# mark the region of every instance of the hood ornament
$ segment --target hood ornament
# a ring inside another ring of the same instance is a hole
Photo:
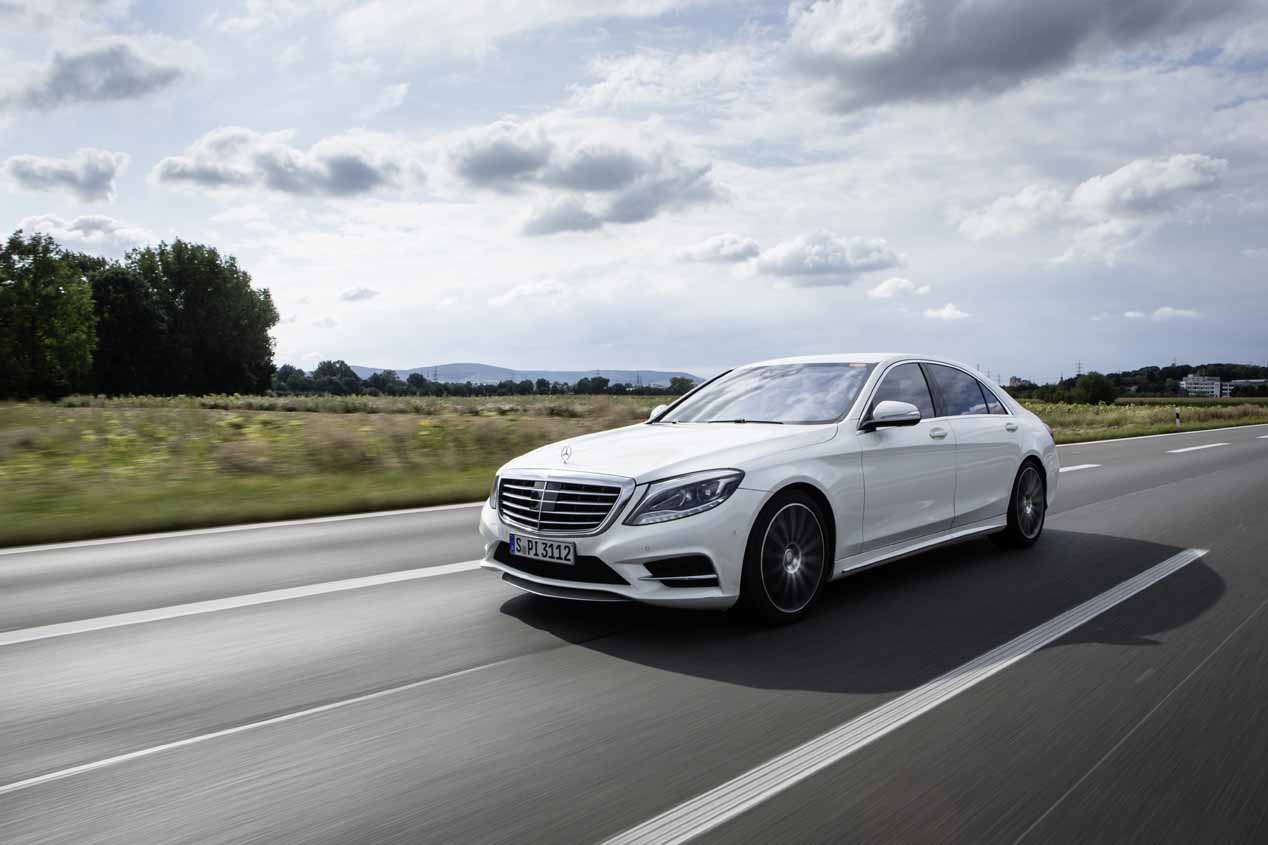
[[[562,463],[567,464],[570,460],[572,456],[572,446],[566,445],[562,447],[560,455]]]

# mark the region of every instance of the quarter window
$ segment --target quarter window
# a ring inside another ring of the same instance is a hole
[[[988,414],[988,408],[983,392],[975,378],[955,368],[935,364],[929,366],[942,397],[944,407],[943,414],[949,416]]]
[[[998,398],[989,387],[979,381],[979,387],[985,398],[988,408],[990,414],[999,415],[1004,415],[1008,413]]]
[[[874,396],[872,408],[883,401],[897,401],[909,403],[917,407],[920,411],[922,419],[933,418],[935,414],[930,392],[924,376],[919,365],[914,363],[900,364],[888,371],[884,377]]]

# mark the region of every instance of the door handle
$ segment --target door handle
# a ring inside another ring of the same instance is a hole
[[[944,439],[947,435],[947,431],[944,429],[939,427],[930,429],[929,436],[934,439]]]
[[[1005,429],[1010,432],[1016,431],[1019,427],[1017,423],[1010,421],[1005,424]]]

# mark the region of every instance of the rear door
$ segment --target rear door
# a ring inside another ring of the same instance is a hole
[[[875,405],[886,400],[908,402],[921,410],[922,421],[913,426],[889,427],[858,433],[864,479],[863,549],[871,550],[947,529],[951,526],[954,515],[956,472],[955,436],[947,422],[936,418],[932,394],[919,363],[897,364],[887,370],[870,401],[864,420],[868,419]]]
[[[954,432],[956,441],[956,463],[955,526],[965,525],[1006,514],[1012,484],[1022,456],[1019,424],[989,388],[965,371],[945,365],[925,364],[925,368],[938,395],[941,412]]]

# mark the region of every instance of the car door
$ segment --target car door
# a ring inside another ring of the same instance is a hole
[[[968,373],[957,368],[938,364],[925,364],[926,369],[939,396],[941,409],[954,433],[956,441],[956,463],[955,526],[961,526],[1006,514],[1012,484],[1022,456],[1019,421],[1011,415],[990,389]]]
[[[908,402],[920,409],[922,418],[916,425],[879,428],[858,433],[864,481],[863,549],[871,550],[947,529],[953,522],[956,477],[955,435],[945,420],[937,419],[930,389],[920,365],[916,363],[902,363],[887,369],[869,402],[864,422],[878,402],[889,400]]]

